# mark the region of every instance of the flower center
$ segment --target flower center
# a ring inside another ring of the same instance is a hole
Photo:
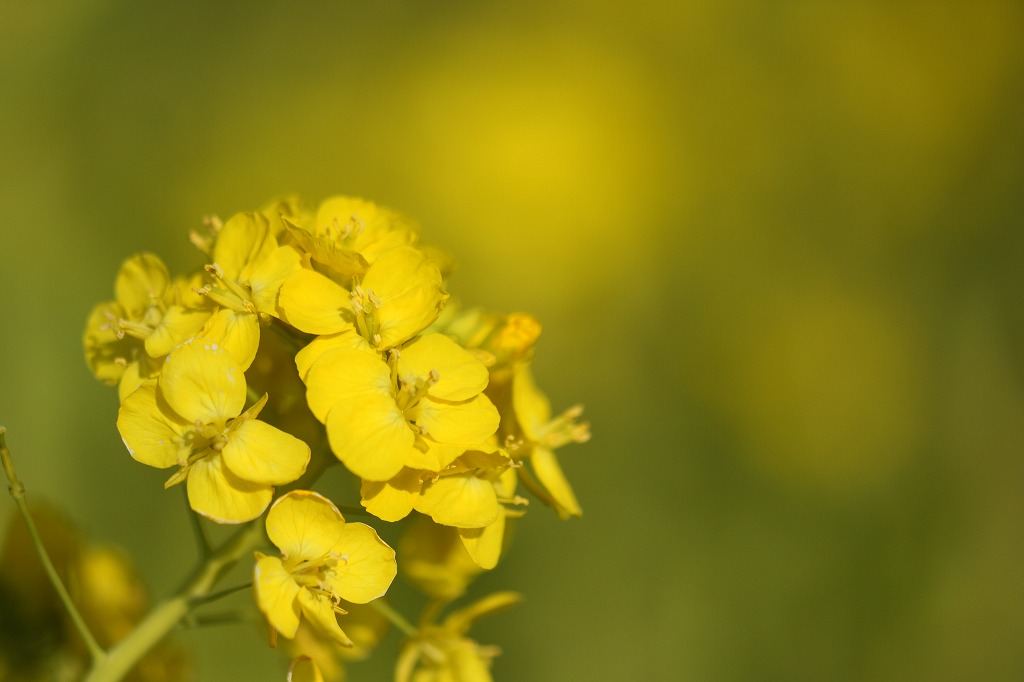
[[[379,347],[381,342],[380,329],[380,315],[381,301],[371,289],[364,290],[360,285],[356,285],[350,294],[352,307],[356,318],[355,322],[358,333],[374,347]]]

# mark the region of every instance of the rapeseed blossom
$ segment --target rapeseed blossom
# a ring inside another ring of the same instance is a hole
[[[549,401],[535,383],[531,367],[542,325],[528,313],[497,314],[452,303],[446,279],[454,267],[449,255],[420,243],[419,226],[399,213],[361,199],[337,195],[308,211],[295,196],[272,201],[257,211],[239,213],[224,221],[212,216],[190,238],[207,260],[186,277],[173,278],[157,256],[142,253],[125,260],[115,282],[115,298],[94,308],[82,339],[87,362],[98,380],[119,386],[118,430],[132,458],[152,467],[175,468],[164,487],[184,482],[192,511],[219,524],[245,524],[237,539],[263,527],[276,552],[255,551],[251,590],[257,606],[293,661],[288,679],[342,680],[343,662],[368,656],[390,623],[406,634],[396,671],[398,682],[487,682],[497,647],[478,645],[466,635],[474,619],[518,602],[518,594],[499,592],[439,619],[441,611],[468,592],[475,577],[495,567],[510,546],[510,526],[529,508],[520,486],[565,519],[581,515],[581,507],[554,451],[590,437],[577,407],[553,417]],[[416,627],[381,599],[400,570],[404,579],[431,599]],[[325,469],[340,462],[350,476],[346,505],[311,489]],[[398,556],[369,525],[345,520],[352,513],[370,514],[375,522],[403,524]]]
[[[290,640],[295,637],[302,616],[321,632],[343,646],[352,646],[352,641],[338,625],[336,615],[347,613],[340,606],[341,599],[362,605],[383,596],[397,572],[394,551],[378,537],[373,529],[363,523],[347,523],[339,510],[326,498],[314,492],[294,490],[276,501],[268,513],[266,521],[267,536],[280,551],[280,557],[256,553],[254,586],[257,604],[274,630]]]
[[[302,475],[311,456],[306,443],[256,418],[266,402],[266,395],[242,414],[247,386],[241,366],[227,350],[210,339],[199,338],[180,345],[170,353],[157,380],[143,385],[123,401],[118,418],[118,428],[132,458],[156,468],[179,467],[166,483],[165,488],[186,480],[190,505],[196,512],[221,523],[240,523],[258,517],[270,504],[275,486],[291,482]]]

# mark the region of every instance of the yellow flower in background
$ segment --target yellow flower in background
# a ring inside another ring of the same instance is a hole
[[[465,636],[474,622],[479,617],[496,613],[516,604],[522,599],[521,595],[511,592],[498,592],[483,598],[462,609],[452,612],[439,624],[433,624],[434,609],[429,607],[424,615],[417,636],[411,638],[404,644],[397,663],[395,677],[396,682],[492,682],[490,670],[492,660],[501,652],[497,646],[483,646]]]
[[[107,384],[118,384],[121,399],[136,389],[141,382],[159,371],[158,359],[167,354],[173,347],[191,337],[204,325],[210,314],[208,310],[196,309],[183,305],[181,289],[172,282],[166,266],[156,255],[143,253],[127,259],[122,265],[115,280],[115,300],[97,305],[90,314],[83,336],[83,344],[87,361],[95,377]]]
[[[300,656],[292,661],[286,677],[287,682],[324,682],[325,678],[316,662],[311,658],[304,656]]]
[[[519,430],[513,437],[522,440],[520,446],[514,453],[515,458],[528,462],[533,475],[524,467],[519,469],[520,479],[538,498],[554,508],[563,519],[574,516],[581,516],[582,511],[572,488],[561,469],[554,450],[569,443],[583,443],[590,439],[589,423],[576,423],[582,412],[582,406],[574,406],[555,418],[551,417],[550,401],[536,386],[529,363],[522,362],[515,367],[512,382],[512,406]]]
[[[426,595],[445,602],[449,602],[463,595],[472,580],[485,570],[468,554],[455,528],[437,525],[427,517],[415,513],[410,519],[398,542],[398,547],[402,560],[399,568],[404,578],[410,582]]]
[[[246,382],[241,366],[229,352],[210,339],[197,338],[176,348],[169,354],[157,382],[143,385],[122,403],[116,424],[132,457],[145,464],[159,468],[178,466],[179,470],[166,482],[165,488],[187,479],[187,492],[192,509],[218,523],[238,523],[257,518],[270,503],[274,487],[296,480],[304,472],[310,457],[310,449],[304,442],[256,418],[267,400],[267,395],[242,414],[246,396]]]
[[[487,370],[477,358],[443,335],[428,334],[391,353],[388,362],[368,352],[341,348],[326,353],[310,368],[307,380],[307,399],[314,414],[325,425],[332,450],[348,469],[364,480],[386,481],[396,476],[405,467],[439,472],[446,467],[467,449],[487,440],[497,429],[499,418],[497,410],[482,392],[487,384]]]
[[[295,638],[283,642],[282,648],[293,656],[309,657],[315,663],[326,682],[343,682],[346,678],[345,663],[364,660],[369,657],[388,631],[389,622],[373,605],[355,604],[342,600],[337,605],[346,612],[344,620],[345,625],[344,632],[351,640],[352,646],[341,646],[336,639],[327,636],[306,620],[301,619]]]
[[[326,498],[311,491],[293,491],[278,499],[267,514],[266,529],[271,542],[282,552],[279,557],[256,553],[254,584],[256,602],[273,629],[290,640],[295,637],[302,617],[341,646],[352,646],[352,641],[339,626],[336,615],[346,613],[339,605],[342,599],[362,605],[384,595],[397,573],[394,550],[381,540],[373,529],[362,523],[347,523],[338,509]]]

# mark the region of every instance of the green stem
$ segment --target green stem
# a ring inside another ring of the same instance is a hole
[[[83,682],[115,682],[125,676],[146,653],[160,641],[176,626],[186,619],[195,606],[213,599],[212,590],[219,579],[240,559],[264,541],[264,523],[261,517],[242,527],[221,545],[210,552],[183,587],[173,596],[158,604],[130,634],[111,649],[105,660],[96,660]],[[319,457],[299,480],[278,490],[279,495],[291,489],[308,488],[321,475],[333,458]]]
[[[418,636],[418,630],[403,616],[396,611],[383,599],[378,599],[368,603],[369,606],[373,608],[393,624],[407,636],[411,638]]]
[[[204,559],[209,556],[212,550],[210,542],[199,515],[192,510],[187,495],[187,487],[183,485],[179,487],[182,491],[188,517],[200,554],[200,558]]]
[[[219,578],[262,539],[263,527],[261,520],[256,520],[242,527],[231,537],[211,553],[176,595],[158,604],[130,634],[111,649],[105,660],[95,662],[84,682],[115,682],[127,674],[142,657],[188,615],[194,604],[208,596]]]
[[[215,593],[196,598],[192,602],[193,607],[201,606],[218,600],[235,593],[252,587],[252,582],[248,582],[234,587],[219,591]]]
[[[6,429],[0,425],[0,457],[9,485],[9,491],[24,519],[37,552],[49,579],[61,600],[75,627],[88,649],[94,665],[102,662],[107,655],[97,642],[73,602],[46,550],[28,508],[25,496],[25,489],[17,476],[12,457],[6,443]]]

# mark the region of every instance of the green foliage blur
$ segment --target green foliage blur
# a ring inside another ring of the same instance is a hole
[[[192,564],[192,544],[178,491],[162,491],[164,473],[131,462],[116,432],[117,393],[91,379],[79,343],[90,307],[110,298],[118,264],[136,251],[154,251],[179,273],[199,261],[185,237],[207,212],[226,217],[295,191],[313,205],[333,193],[357,194],[419,219],[426,241],[451,251],[459,267],[450,287],[465,303],[533,314],[545,325],[534,368],[556,411],[582,401],[595,437],[559,453],[584,509],[583,519],[564,523],[536,501],[521,525],[511,552],[474,590],[522,590],[526,601],[473,630],[478,641],[503,647],[494,669],[498,680],[1024,680],[1024,255],[1024,7],[1018,2],[794,2],[637,0],[628,3],[540,2],[145,3],[123,0],[48,3],[8,0],[0,12],[0,418],[31,498],[58,504],[93,538],[131,551],[155,598],[172,591]],[[258,626],[250,623],[187,631],[179,639],[195,649],[199,679],[284,680],[285,661],[267,648]],[[374,662],[351,667],[350,679],[387,679],[397,643],[392,639]],[[14,504],[0,500],[0,521],[14,515]]]

